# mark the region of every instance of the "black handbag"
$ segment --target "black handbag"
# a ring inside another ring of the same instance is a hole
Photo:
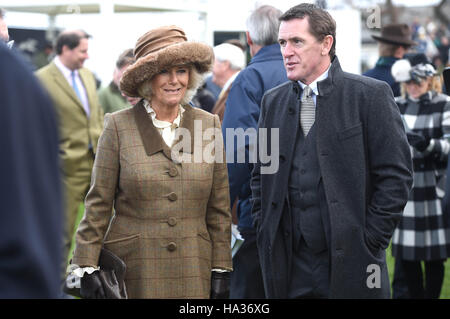
[[[125,281],[126,265],[124,261],[110,251],[102,247],[98,264],[100,268],[98,276],[100,280],[107,299],[126,299],[128,298],[126,290]],[[82,298],[80,292],[80,288],[70,288],[68,285],[68,281],[64,286],[64,293]],[[66,281],[75,280],[74,276],[70,279]]]

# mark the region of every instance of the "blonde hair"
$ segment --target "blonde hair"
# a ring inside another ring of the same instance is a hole
[[[180,103],[183,105],[188,104],[196,94],[197,90],[204,82],[204,78],[203,74],[199,73],[193,65],[189,64],[190,65],[184,65],[189,68],[189,79],[186,92]],[[150,102],[152,95],[151,82],[153,77],[144,82],[138,87],[137,91],[140,96],[146,99]]]
[[[441,77],[438,75],[436,75],[431,77],[431,81],[430,82],[428,86],[427,91],[433,91],[438,93],[442,93],[442,86]],[[402,97],[406,97],[406,92],[407,94],[406,88],[406,84],[407,83],[403,82],[401,84],[401,95]],[[428,79],[430,78],[430,77],[425,78]]]

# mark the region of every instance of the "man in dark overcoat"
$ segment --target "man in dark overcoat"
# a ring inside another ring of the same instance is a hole
[[[0,118],[0,145],[2,152],[0,159],[0,202],[2,203],[0,217],[0,299],[57,298],[62,297],[60,283],[62,251],[62,233],[63,227],[62,212],[62,191],[59,172],[57,119],[50,99],[33,74],[26,61],[18,53],[11,50],[0,40],[0,102],[2,114]]]
[[[274,174],[269,168],[272,163],[258,160],[252,173],[252,212],[257,230],[257,242],[267,298],[389,298],[390,293],[385,251],[407,201],[412,182],[411,156],[401,118],[390,88],[385,82],[343,72],[335,53],[335,23],[329,13],[311,4],[301,4],[290,9],[280,17],[279,41],[289,81],[267,92],[262,100],[259,124],[259,154],[273,154],[279,152],[279,168]],[[279,143],[265,143],[260,141],[271,141],[279,133]]]

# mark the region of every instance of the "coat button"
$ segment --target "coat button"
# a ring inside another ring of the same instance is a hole
[[[175,242],[171,242],[167,245],[167,249],[170,251],[175,251],[177,247],[176,243]]]
[[[171,167],[169,171],[169,175],[172,177],[174,177],[178,175],[178,172],[176,168],[175,167]]]
[[[290,107],[288,110],[289,115],[290,114],[294,114],[295,113],[293,108]]]
[[[272,204],[271,202],[272,208],[276,208],[277,204],[276,202],[272,202]]]
[[[282,162],[285,162],[285,157],[282,155],[279,156],[280,162],[284,163]]]
[[[168,199],[171,201],[176,201],[177,199],[177,195],[173,192],[169,194]]]
[[[170,217],[168,220],[168,224],[171,226],[175,226],[177,223],[177,219],[174,217]]]

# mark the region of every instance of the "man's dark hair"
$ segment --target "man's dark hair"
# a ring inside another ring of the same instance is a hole
[[[301,19],[308,18],[309,26],[309,31],[318,41],[322,41],[327,35],[331,35],[333,38],[333,43],[329,53],[332,60],[335,55],[336,39],[336,22],[328,12],[324,10],[313,4],[303,3],[298,5],[291,8],[282,15],[279,19],[281,21],[288,21],[294,19]]]
[[[135,61],[135,59],[133,53],[133,49],[130,48],[121,53],[117,61],[116,60],[116,65],[117,69],[120,69],[125,66],[133,64]]]
[[[59,34],[56,40],[55,48],[57,55],[61,55],[63,46],[67,46],[68,48],[72,50],[80,44],[80,40],[84,38],[87,39],[91,37],[90,35],[85,32],[81,30],[76,30],[78,31],[69,31],[63,32]]]

